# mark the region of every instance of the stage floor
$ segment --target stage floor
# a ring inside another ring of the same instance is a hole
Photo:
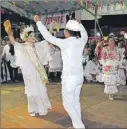
[[[54,83],[50,84],[47,86],[49,97],[51,101],[52,105],[52,109],[46,116],[40,117],[30,117],[27,111],[27,102],[26,97],[24,93],[24,84],[22,83],[17,83],[13,84],[5,84],[1,85],[1,112],[2,110],[1,128],[32,128],[63,128],[67,128],[72,126],[71,121],[67,114],[62,105],[61,90],[61,85],[58,83]],[[87,128],[127,128],[127,85],[126,87],[122,87],[123,93],[118,93],[114,101],[109,100],[107,96],[103,93],[104,85],[102,84],[96,84],[88,83],[83,85],[81,95],[81,96],[82,118]]]

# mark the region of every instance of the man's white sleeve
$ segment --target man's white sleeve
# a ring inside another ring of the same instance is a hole
[[[61,49],[66,47],[65,39],[60,39],[55,37],[51,35],[47,29],[42,23],[41,21],[38,21],[37,24],[38,29],[43,36],[45,40],[52,44],[53,44],[61,48]]]
[[[81,37],[84,41],[86,43],[88,39],[88,35],[83,25],[81,23],[80,25],[80,29]]]

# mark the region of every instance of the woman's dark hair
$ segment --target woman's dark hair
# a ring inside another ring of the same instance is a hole
[[[109,43],[109,39],[113,39],[116,44],[115,38],[113,36],[109,36],[107,40]]]
[[[119,41],[118,39],[117,46],[120,42],[122,46],[123,48],[124,46],[124,42],[126,42],[122,39],[120,39]],[[121,43],[121,42],[122,42],[123,43]]]
[[[10,43],[10,48],[9,53],[10,51],[11,55],[15,55],[14,48],[15,47],[11,44]]]
[[[81,39],[81,35],[80,31],[73,31],[66,29],[72,37],[76,37],[79,38],[80,37]]]
[[[33,34],[33,31],[29,31],[28,33],[28,37],[32,32]]]

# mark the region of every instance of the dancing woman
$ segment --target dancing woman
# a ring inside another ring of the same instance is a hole
[[[105,93],[109,95],[109,99],[112,100],[114,99],[114,94],[118,92],[118,88],[117,87],[119,82],[118,79],[118,71],[119,69],[122,64],[123,56],[119,50],[117,46],[116,48],[114,37],[109,37],[108,40],[108,46],[102,48],[101,57],[100,63],[102,64],[103,68],[103,75],[102,79],[105,85],[104,92]],[[101,45],[102,47],[102,43],[99,43],[96,48],[95,51],[96,53],[97,51],[97,50]]]
[[[45,86],[48,81],[48,79],[44,68],[42,64],[43,63],[39,57],[37,50],[38,46],[37,48],[38,43],[34,44],[34,43],[36,40],[36,39],[34,35],[34,30],[32,26],[26,26],[28,27],[24,29],[20,36],[23,41],[25,41],[25,43],[19,43],[15,41],[12,30],[11,29],[11,25],[9,20],[8,20],[4,22],[5,31],[6,31],[12,44],[13,44],[15,48],[16,64],[21,68],[24,80],[25,86],[25,94],[27,95],[28,105],[28,111],[30,114],[30,116],[34,116],[37,114],[41,115],[45,115],[48,113],[48,109],[52,108],[51,107],[51,105],[47,95],[47,90]],[[47,61],[48,59],[46,55]]]

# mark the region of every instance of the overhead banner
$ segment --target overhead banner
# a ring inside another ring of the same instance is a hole
[[[69,12],[67,12],[63,14],[58,14],[48,15],[44,17],[43,15],[41,18],[41,19],[48,29],[50,28],[50,23],[54,21],[58,24],[60,29],[65,28],[66,22],[67,21],[66,16],[69,15]],[[79,22],[81,19],[81,10],[77,10],[79,11],[75,11],[75,17]]]
[[[48,29],[50,28],[50,22],[51,24],[54,20],[59,26],[59,28],[63,29],[61,28],[65,28],[66,22],[66,15],[68,15],[68,13],[64,13],[66,14],[58,14],[48,15],[44,17],[43,15],[41,18],[41,20],[44,21],[45,24]]]

